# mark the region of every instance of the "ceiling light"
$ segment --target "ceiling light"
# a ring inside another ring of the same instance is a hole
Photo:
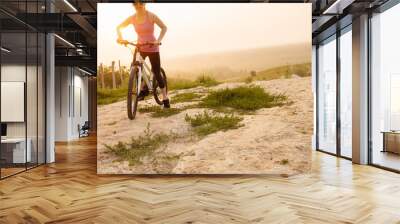
[[[62,41],[66,44],[73,48],[75,48],[75,45],[65,39],[60,36],[56,34],[53,35],[58,38],[58,39]]]
[[[10,53],[12,51],[6,48],[2,47],[1,46],[1,51],[3,51],[7,53]]]
[[[342,14],[344,9],[346,8],[354,2],[356,0],[337,0],[325,10],[324,11],[323,13],[324,15],[329,14]]]
[[[65,4],[67,4],[73,11],[78,12],[78,11],[68,0],[64,0]]]
[[[78,71],[79,70],[84,73],[91,76],[92,74],[87,71],[82,69],[78,67]]]

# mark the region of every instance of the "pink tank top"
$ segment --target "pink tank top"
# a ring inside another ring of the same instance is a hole
[[[138,43],[143,43],[154,42],[156,39],[154,33],[154,22],[149,19],[148,13],[146,13],[146,17],[144,22],[139,24],[136,21],[136,16],[132,16],[132,23],[138,36]],[[147,46],[143,46],[138,49],[142,52],[159,52],[159,46],[154,46],[156,45],[150,46],[151,45]]]

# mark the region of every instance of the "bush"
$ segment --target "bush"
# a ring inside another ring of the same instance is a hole
[[[226,131],[230,129],[236,129],[243,126],[239,124],[243,119],[232,114],[230,115],[223,115],[211,114],[205,111],[206,112],[197,114],[192,117],[186,114],[185,121],[189,122],[194,129],[197,134],[201,136],[205,136],[219,131]]]
[[[228,107],[241,110],[248,111],[254,111],[263,108],[267,108],[284,105],[287,101],[287,97],[283,95],[275,95],[265,92],[263,88],[254,86],[248,87],[240,87],[229,89],[228,88],[211,92],[208,96],[204,98],[200,104],[200,106],[216,109],[224,107]]]

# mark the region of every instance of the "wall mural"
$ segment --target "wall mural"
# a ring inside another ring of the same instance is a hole
[[[291,175],[310,171],[313,124],[313,101],[311,71],[311,4],[301,4],[234,3],[228,4],[162,4],[100,3],[98,9],[98,174],[268,174]]]

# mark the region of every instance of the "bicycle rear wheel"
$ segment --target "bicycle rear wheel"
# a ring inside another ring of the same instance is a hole
[[[136,68],[134,68],[131,74],[130,74],[128,86],[127,105],[127,109],[128,117],[131,121],[132,120],[135,118],[137,109],[138,101],[138,92],[137,94],[138,86],[138,69]]]
[[[157,81],[155,77],[153,77],[153,93],[155,100],[159,105],[163,105],[162,98],[162,94],[161,87],[160,89]],[[167,93],[168,91],[167,78],[165,72],[163,68],[161,68],[161,75],[164,81],[164,83]]]

